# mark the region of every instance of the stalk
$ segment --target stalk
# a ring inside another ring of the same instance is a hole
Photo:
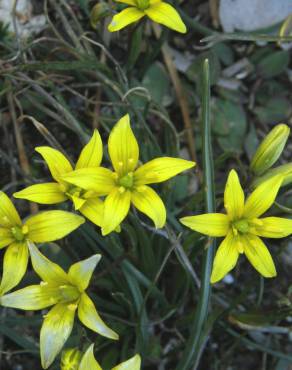
[[[206,343],[203,333],[208,314],[211,290],[210,279],[214,253],[215,247],[215,239],[209,238],[203,256],[201,279],[201,285],[199,295],[199,299],[191,329],[191,333],[181,360],[175,370],[196,370],[202,353],[202,343]],[[215,212],[214,170],[213,161],[211,139],[210,110],[210,72],[208,59],[204,61],[203,78],[203,95],[202,99],[203,131],[203,172],[205,203],[206,212],[211,213]]]

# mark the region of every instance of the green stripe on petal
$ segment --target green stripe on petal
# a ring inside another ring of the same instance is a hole
[[[26,242],[22,243],[15,242],[10,245],[5,252],[3,266],[3,270],[2,279],[0,287],[0,295],[4,294],[19,284],[23,277],[27,269],[28,259],[29,256],[28,249]]]
[[[141,166],[135,171],[134,176],[134,180],[135,186],[145,185],[146,184],[159,183],[167,180],[171,178],[184,171],[194,167],[196,162],[193,162],[178,158],[166,157],[160,157],[152,160]]]
[[[50,310],[46,316],[41,329],[40,336],[40,342],[41,360],[42,366],[45,370],[52,364],[56,357],[62,349],[64,345],[69,337],[72,331],[74,322],[75,312],[78,305],[70,304],[59,303]]]
[[[103,151],[102,141],[99,133],[98,130],[94,130],[94,132],[90,140],[84,147],[81,152],[75,168],[78,169],[83,168],[98,167],[100,164],[102,159]]]
[[[147,215],[154,223],[156,228],[161,228],[165,225],[166,219],[166,210],[163,202],[157,193],[153,189],[145,185],[132,192],[132,196],[131,200],[132,200],[134,206],[141,212]]]
[[[209,214],[204,214],[195,216],[191,216],[185,217],[180,219],[180,222],[191,229],[203,234],[214,237],[219,237],[226,236],[229,230],[230,226],[230,221],[227,215],[219,213],[211,213]]]
[[[275,200],[279,190],[283,181],[283,176],[275,176],[258,186],[250,195],[247,199],[244,209],[243,217],[250,219],[256,218],[260,216],[264,213],[271,207]]]
[[[38,184],[30,186],[20,191],[13,194],[15,198],[25,199],[31,201],[42,204],[55,204],[60,203],[67,200],[69,198],[65,194],[59,183],[44,183],[42,184]]]
[[[167,3],[163,2],[159,2],[152,5],[145,10],[146,15],[152,20],[157,23],[161,24],[169,28],[181,33],[186,33],[187,29],[179,14],[174,7]]]
[[[69,212],[57,210],[55,211],[45,211],[32,216],[24,223],[28,228],[28,239],[36,243],[40,243],[54,241],[62,238],[70,233],[76,229],[85,222],[85,219],[82,217]]]
[[[211,277],[211,283],[215,283],[222,279],[225,275],[233,269],[238,259],[239,254],[237,248],[237,244],[238,242],[233,235],[231,231],[222,242],[217,250],[213,264],[213,267]]]
[[[130,7],[123,10],[119,13],[114,16],[111,22],[108,27],[108,31],[113,32],[118,31],[135,22],[141,19],[145,14],[144,12],[140,10],[135,7]]]
[[[101,254],[97,254],[95,255],[82,261],[76,263],[71,266],[68,273],[68,277],[70,280],[71,284],[77,287],[81,292],[85,290],[88,286],[93,273],[97,265],[101,258]]]
[[[256,225],[256,235],[258,235],[262,237],[273,238],[281,238],[286,237],[292,234],[292,220],[290,219],[275,217],[265,217],[267,218],[263,218],[259,219],[259,225]]]
[[[106,325],[97,312],[95,307],[92,301],[86,293],[82,293],[80,301],[78,307],[78,316],[81,322],[87,327],[97,333],[103,336],[117,341],[119,337],[117,333],[116,333]]]
[[[94,354],[94,344],[92,344],[86,351],[83,356],[79,366],[78,369],[79,370],[103,370],[95,359]]]
[[[244,241],[244,252],[250,262],[253,266],[259,273],[265,277],[269,278],[274,277],[277,275],[275,266],[272,258],[270,253],[268,249],[261,239],[254,235],[248,235],[243,237]]]

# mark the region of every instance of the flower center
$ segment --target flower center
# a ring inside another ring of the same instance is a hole
[[[68,188],[66,195],[67,194],[70,198],[70,196],[74,196],[80,198],[82,198],[84,191],[82,188],[75,186]]]
[[[118,179],[118,184],[122,187],[127,188],[125,189],[130,189],[132,188],[134,184],[134,180],[133,173],[131,172]]]
[[[78,289],[76,287],[69,285],[63,285],[59,287],[59,288],[61,295],[64,301],[69,302],[75,301],[80,297],[80,293]]]
[[[23,241],[28,233],[28,227],[25,225],[21,227],[19,226],[13,226],[11,229],[11,231],[15,239],[20,242]]]
[[[244,219],[240,219],[242,220],[238,220],[232,223],[233,230],[237,235],[237,232],[242,233],[244,234],[249,232],[250,228],[250,226],[248,220]]]
[[[147,10],[145,9],[149,8],[150,4],[150,0],[135,0],[137,7],[141,10]]]

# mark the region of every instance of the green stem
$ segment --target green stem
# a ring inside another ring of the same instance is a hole
[[[209,302],[211,293],[210,280],[215,244],[215,240],[213,239],[207,241],[207,247],[204,253],[203,260],[203,266],[201,278],[201,285],[198,303],[193,323],[191,326],[191,334],[181,360],[177,366],[177,370],[186,370],[190,369],[194,370],[194,364],[198,364],[202,352],[201,343],[205,343],[207,341],[202,336],[208,313]],[[211,140],[210,111],[210,77],[209,62],[207,58],[204,63],[203,84],[203,166],[206,212],[211,213],[215,211],[214,169],[213,162]]]

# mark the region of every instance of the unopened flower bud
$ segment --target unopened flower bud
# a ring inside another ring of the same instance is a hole
[[[290,128],[285,124],[279,124],[273,128],[270,132],[264,139],[256,151],[252,159],[250,167],[253,172],[257,175],[262,175],[277,161],[281,154],[283,150],[287,140],[290,132]]]
[[[71,349],[67,349],[62,352],[61,361],[61,370],[77,370],[79,366],[81,359],[82,355],[81,351],[78,350],[78,348],[69,348]]]
[[[280,175],[282,175],[284,180],[281,186],[284,186],[292,183],[292,163],[288,163],[271,169],[267,171],[264,175],[256,178],[253,183],[252,186],[254,188],[258,186],[264,182],[270,179],[275,176]]]
[[[109,4],[106,2],[99,2],[92,8],[90,16],[90,21],[91,25],[95,30],[97,26],[97,25],[101,20],[102,19],[111,14],[111,10]]]

